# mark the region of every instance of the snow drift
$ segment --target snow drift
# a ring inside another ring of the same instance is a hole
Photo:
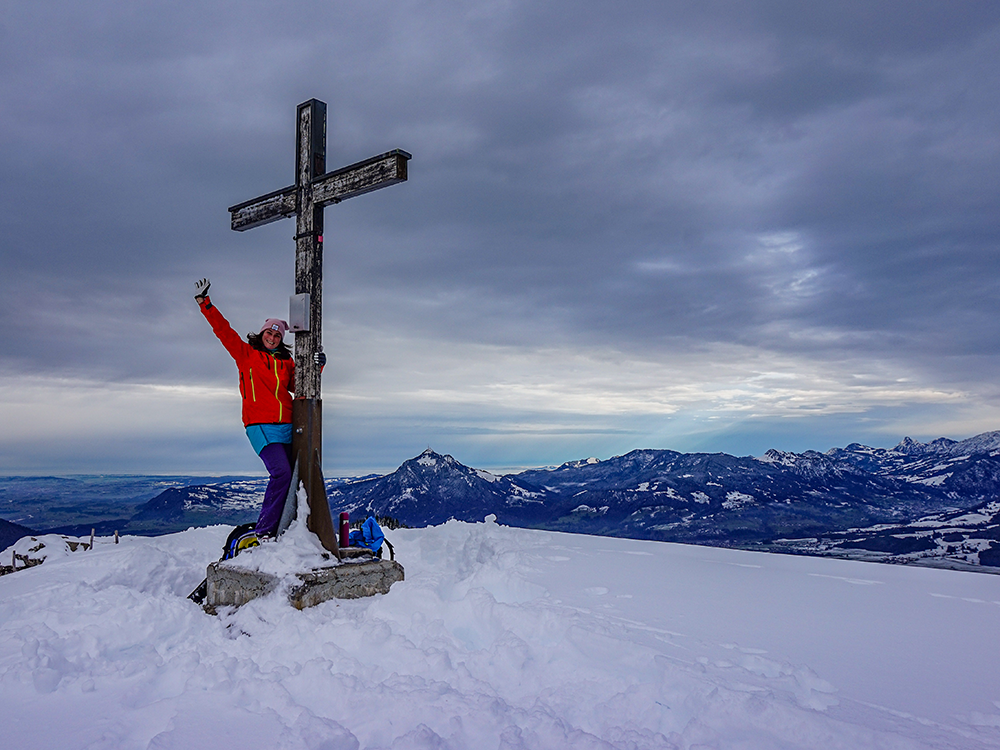
[[[99,540],[94,550],[50,559],[43,565],[0,578],[0,706],[5,746],[19,749],[240,747],[324,750],[392,748],[542,749],[547,748],[782,748],[1000,748],[1000,657],[995,643],[1000,612],[1000,576],[513,529],[486,522],[449,524],[390,534],[407,576],[385,596],[327,603],[299,612],[274,595],[211,618],[185,598],[218,552],[229,528],[194,529],[168,537]]]

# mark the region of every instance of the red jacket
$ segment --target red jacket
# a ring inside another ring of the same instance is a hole
[[[294,359],[279,359],[270,353],[255,349],[237,333],[207,297],[200,305],[201,311],[212,327],[213,331],[236,362],[239,372],[241,395],[243,399],[242,416],[244,426],[268,423],[292,423],[292,394],[294,390]]]

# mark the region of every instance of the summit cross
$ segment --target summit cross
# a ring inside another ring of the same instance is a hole
[[[315,361],[315,355],[322,350],[323,220],[326,206],[406,180],[409,153],[397,149],[330,172],[326,172],[326,103],[312,99],[298,106],[295,184],[229,208],[232,230],[243,231],[295,215],[296,221],[295,299],[303,312],[303,324],[295,332],[296,391],[293,406],[293,451],[299,479],[306,488],[309,507],[308,528],[316,534],[325,548],[340,557],[339,547],[329,508],[321,469],[322,433],[321,369]]]

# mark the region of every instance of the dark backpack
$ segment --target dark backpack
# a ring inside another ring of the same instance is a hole
[[[252,522],[239,525],[234,528],[228,537],[223,548],[223,556],[219,559],[224,560],[232,559],[241,552],[250,548],[259,546],[259,541],[255,532],[256,524]]]
[[[220,560],[226,560],[231,559],[243,551],[252,547],[260,546],[255,531],[256,523],[246,523],[235,527],[228,537],[223,548],[223,554]],[[207,577],[187,598],[198,604],[202,604],[207,596]]]

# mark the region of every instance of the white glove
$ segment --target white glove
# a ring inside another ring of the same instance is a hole
[[[195,299],[200,303],[204,297],[208,296],[208,292],[211,284],[209,278],[204,278],[195,283],[196,290]]]

